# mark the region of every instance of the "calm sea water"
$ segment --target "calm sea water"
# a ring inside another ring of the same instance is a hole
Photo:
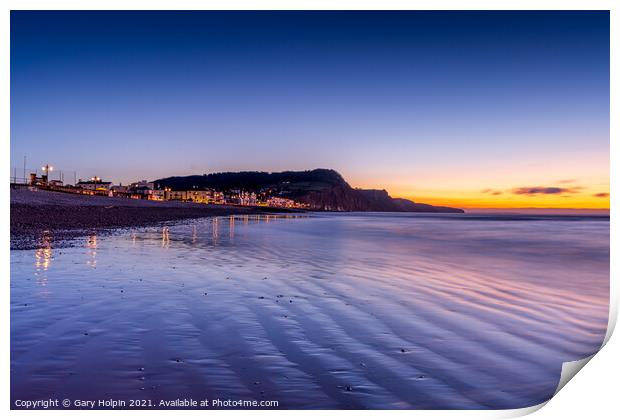
[[[300,217],[250,216],[207,219],[77,240],[74,247],[57,249],[50,238],[41,238],[40,249],[11,251],[11,399],[150,399],[153,403],[178,398],[211,399],[278,400],[280,408],[416,408],[423,409],[516,408],[537,404],[553,396],[563,362],[582,358],[597,351],[606,332],[609,296],[609,218],[466,215],[323,214]]]

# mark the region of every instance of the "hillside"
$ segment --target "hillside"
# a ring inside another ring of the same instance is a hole
[[[222,191],[240,190],[258,192],[269,192],[269,194],[293,199],[300,202],[308,204],[312,209],[331,211],[373,211],[453,213],[463,213],[460,209],[423,204],[400,198],[393,198],[384,190],[368,190],[352,188],[339,173],[331,169],[316,169],[307,171],[263,172],[230,172],[167,178],[159,179],[155,181],[156,188],[170,188],[174,190],[182,190],[210,188]]]

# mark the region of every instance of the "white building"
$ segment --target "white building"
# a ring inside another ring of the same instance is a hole
[[[280,197],[269,197],[266,201],[266,205],[270,207],[289,208],[309,208],[308,204],[297,202],[291,199]]]
[[[79,180],[75,187],[79,187],[85,190],[94,191],[108,191],[113,183],[104,181],[97,177],[93,177],[90,181],[85,181]]]
[[[138,189],[145,190],[143,189],[152,190],[154,189],[154,184],[153,182],[149,182],[145,180],[141,180],[133,183],[131,183],[129,187],[132,189]]]
[[[164,193],[164,199],[167,200],[175,200],[186,201],[188,196],[187,191],[173,191],[165,188]]]
[[[129,188],[128,186],[118,185],[114,185],[110,187],[110,191],[117,194],[126,194],[129,192]]]
[[[164,201],[165,199],[165,191],[163,190],[152,190],[152,192],[149,196],[148,199],[151,200],[160,201]]]
[[[244,206],[256,206],[257,204],[257,197],[255,193],[253,191],[252,193],[246,192],[242,192],[240,195],[240,204]]]
[[[208,204],[207,203],[213,202],[213,192],[208,190],[191,190],[187,192],[187,200],[189,201]]]

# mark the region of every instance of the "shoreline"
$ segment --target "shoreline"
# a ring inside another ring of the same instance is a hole
[[[83,196],[64,193],[47,191],[11,190],[10,215],[10,249],[34,249],[40,246],[43,238],[57,246],[79,237],[95,233],[104,234],[116,229],[156,226],[162,223],[209,217],[256,214],[289,213],[296,210],[262,207],[247,207],[177,202],[158,202],[119,198]]]

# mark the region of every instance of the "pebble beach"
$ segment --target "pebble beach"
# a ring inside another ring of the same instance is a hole
[[[279,211],[278,209],[266,208],[212,205],[171,201],[161,202],[125,198],[81,195],[40,190],[31,190],[25,189],[11,189],[10,200],[11,213],[10,220],[11,249],[34,249],[43,235],[54,239],[57,243],[94,233],[102,233],[113,229],[155,225],[162,222],[216,216],[252,214]]]

